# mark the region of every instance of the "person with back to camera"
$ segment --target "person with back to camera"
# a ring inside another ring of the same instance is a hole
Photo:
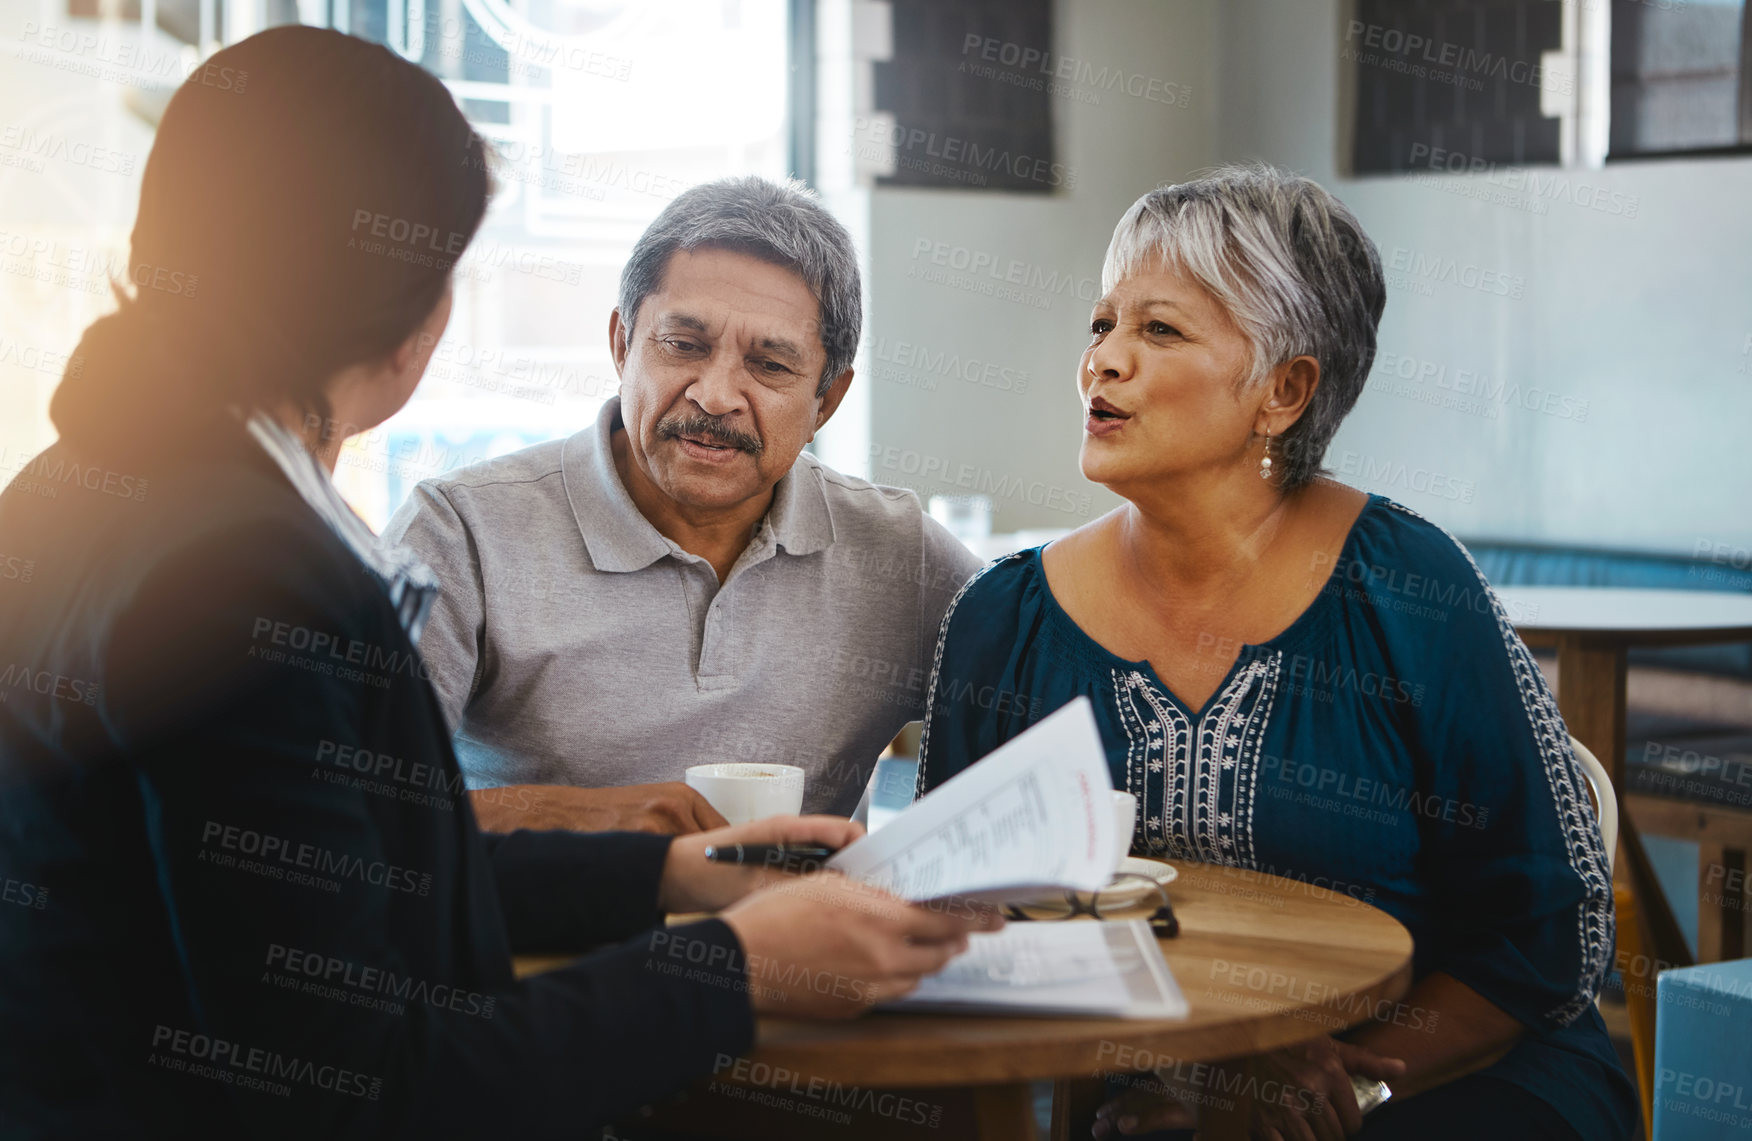
[[[1092,700],[1116,786],[1139,799],[1133,852],[1266,871],[1365,897],[1405,924],[1415,938],[1413,989],[1379,1020],[1254,1060],[1255,1088],[1304,1092],[1253,1106],[1252,1136],[1270,1141],[1478,1138],[1605,1141],[1634,1135],[1638,1104],[1592,1001],[1610,962],[1614,928],[1608,860],[1568,736],[1541,674],[1470,556],[1449,534],[1400,505],[1324,477],[1320,462],[1369,374],[1386,295],[1378,253],[1352,213],[1316,183],[1267,167],[1231,167],[1141,196],[1115,227],[1077,378],[1083,417],[1082,472],[1129,502],[1057,542],[995,561],[962,590],[944,619],[921,751],[919,791],[929,790],[1079,695]],[[1161,1097],[1129,1096],[1103,1107],[1095,1132],[1128,1134],[1191,1124],[1190,1111]],[[1352,1090],[1352,1075],[1388,1082],[1396,1096],[1364,1121]],[[1015,698],[1005,709],[971,699],[991,686]]]
[[[294,25],[264,32],[213,55],[171,99],[145,170],[129,268],[140,290],[88,329],[51,404],[60,438],[0,494],[0,532],[35,573],[0,600],[0,658],[19,679],[0,702],[0,868],[34,903],[0,909],[0,1122],[24,1136],[571,1136],[667,1095],[751,1045],[756,1012],[842,1019],[908,990],[997,919],[927,910],[831,875],[796,877],[705,862],[706,845],[736,841],[847,844],[861,831],[845,819],[781,818],[684,837],[520,831],[488,838],[479,831],[416,643],[437,583],[405,550],[381,547],[329,480],[340,445],[333,424],[379,425],[411,397],[451,311],[450,269],[483,220],[489,192],[486,149],[440,81],[378,45]],[[564,952],[624,940],[536,978],[513,979],[512,952]],[[664,930],[662,912],[722,909],[721,917]]]

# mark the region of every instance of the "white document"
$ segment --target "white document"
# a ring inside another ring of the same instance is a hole
[[[1105,1017],[1139,1019],[1179,1019],[1187,1016],[1188,1008],[1146,920],[1125,921],[1010,922],[1001,932],[970,935],[970,948],[939,973],[922,979],[916,991],[884,1006],[891,1009],[924,1012]]]
[[[837,853],[826,865],[914,902],[954,895],[996,902],[1017,902],[1060,890],[1096,891],[1109,881],[1114,847],[1111,778],[1090,703],[1082,696],[927,794],[884,825]]]

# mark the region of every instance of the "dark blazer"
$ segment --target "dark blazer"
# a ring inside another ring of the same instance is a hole
[[[0,1131],[9,1136],[569,1136],[661,1097],[753,1041],[738,941],[720,920],[646,934],[522,983],[512,978],[512,952],[582,950],[653,928],[667,837],[478,832],[437,702],[383,589],[240,428],[225,424],[154,458],[88,456],[58,443],[22,469],[0,500]]]

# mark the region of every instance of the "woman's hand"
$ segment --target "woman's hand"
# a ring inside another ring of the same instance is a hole
[[[1257,1095],[1249,1125],[1250,1141],[1339,1141],[1361,1130],[1362,1119],[1351,1080],[1353,1073],[1374,1080],[1389,1081],[1405,1074],[1405,1062],[1380,1055],[1364,1047],[1324,1036],[1254,1058],[1249,1065],[1256,1094],[1273,1088],[1281,1092],[1271,1101]]]
[[[797,878],[791,873],[769,868],[711,863],[703,857],[706,847],[745,843],[807,845],[837,849],[845,847],[864,834],[863,826],[842,817],[820,816],[785,816],[678,837],[672,842],[660,880],[658,907],[667,912],[718,911],[763,886]]]
[[[1119,1135],[1145,1134],[1162,1130],[1193,1128],[1197,1124],[1195,1112],[1167,1093],[1159,1089],[1136,1088],[1101,1106],[1091,1132],[1093,1138],[1111,1137],[1117,1129]]]
[[[1384,1057],[1363,1047],[1325,1036],[1251,1059],[1247,1064],[1249,1080],[1242,1085],[1255,1098],[1248,1125],[1250,1141],[1339,1141],[1361,1129],[1362,1120],[1351,1083],[1352,1073],[1376,1080],[1392,1080],[1406,1072],[1403,1060]],[[1160,1130],[1193,1128],[1196,1115],[1163,1088],[1136,1088],[1100,1107],[1092,1133],[1093,1137],[1145,1134]]]
[[[966,949],[971,933],[1001,929],[1004,921],[994,907],[953,898],[913,905],[879,889],[830,872],[788,877],[729,908],[721,918],[736,934],[744,952],[749,997],[754,1011],[803,1018],[837,1019],[857,1016],[878,1002],[903,996]]]

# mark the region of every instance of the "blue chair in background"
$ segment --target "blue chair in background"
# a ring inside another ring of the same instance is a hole
[[[1658,976],[1654,1111],[1652,1141],[1718,1141],[1723,1138],[1752,1136],[1752,958],[1665,971]]]

